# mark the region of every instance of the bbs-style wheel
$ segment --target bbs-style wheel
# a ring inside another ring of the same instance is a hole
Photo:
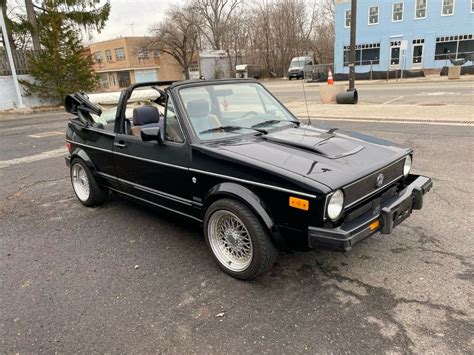
[[[77,158],[72,161],[70,169],[70,174],[72,186],[76,196],[81,203],[86,206],[96,206],[101,204],[107,199],[107,191],[98,184],[87,165],[80,159]]]
[[[237,201],[230,199],[222,199],[213,203],[206,212],[204,222],[204,233],[206,242],[215,260],[221,269],[233,277],[244,280],[249,280],[254,278],[271,268],[278,255],[278,251],[272,242],[266,228],[252,211],[245,205]]]

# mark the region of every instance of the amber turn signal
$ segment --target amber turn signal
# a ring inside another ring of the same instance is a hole
[[[307,200],[294,197],[290,197],[289,200],[289,206],[295,208],[307,211],[309,210],[309,201]]]
[[[379,220],[375,220],[375,221],[371,223],[369,227],[371,231],[373,231],[379,228],[380,224]]]

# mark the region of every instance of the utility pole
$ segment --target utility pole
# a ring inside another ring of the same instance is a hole
[[[14,85],[17,97],[17,108],[23,108],[25,107],[22,96],[18,80],[16,73],[16,69],[13,58],[7,31],[5,21],[3,16],[3,12],[2,5],[0,5],[0,25],[3,37],[4,44],[8,59]]]
[[[36,15],[33,4],[32,0],[25,0],[25,4],[27,17],[28,22],[30,23],[33,29],[32,34],[31,32],[33,48],[36,52],[37,51],[41,50],[38,31]]]
[[[355,90],[355,71],[356,49],[356,28],[357,6],[357,0],[351,0],[351,7],[350,40],[350,47],[349,70],[349,91]]]
[[[349,89],[345,92],[338,93],[336,96],[336,102],[339,104],[357,104],[358,100],[358,93],[355,87],[355,73],[356,51],[356,30],[357,4],[357,0],[351,0],[350,38],[349,66]]]

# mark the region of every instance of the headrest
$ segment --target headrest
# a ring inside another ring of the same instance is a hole
[[[135,126],[139,126],[152,123],[157,123],[159,120],[159,113],[158,109],[154,106],[146,105],[148,106],[143,106],[137,107],[133,109],[133,123]]]
[[[199,99],[197,100],[193,100],[188,102],[187,105],[187,111],[189,116],[192,117],[201,117],[208,116],[210,111],[208,101],[207,101],[203,99]]]

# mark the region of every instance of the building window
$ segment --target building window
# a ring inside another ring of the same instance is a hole
[[[124,48],[122,47],[120,48],[116,48],[114,49],[117,62],[118,61],[125,60],[125,55]]]
[[[103,89],[107,89],[109,88],[109,84],[108,75],[107,73],[100,73],[102,74],[98,74],[97,78],[98,80],[99,88]]]
[[[454,10],[455,0],[442,0],[442,15],[445,16],[452,15],[454,14]]]
[[[111,50],[106,50],[105,53],[106,57],[106,61],[109,62],[113,61],[112,60]]]
[[[368,24],[371,25],[378,24],[379,20],[379,10],[378,6],[370,6],[369,9],[369,20]]]
[[[128,71],[119,71],[118,73],[117,71],[118,84],[120,88],[122,88],[130,86],[131,84],[130,72]]]
[[[154,50],[153,48],[153,56],[154,58],[158,58],[160,55],[160,50],[155,48]]]
[[[138,58],[141,59],[148,59],[148,52],[147,48],[141,48],[139,49],[138,50]]]
[[[455,60],[464,58],[470,56],[474,54],[474,43],[473,34],[465,34],[467,35],[444,36],[436,38],[435,60],[447,60],[451,58]]]
[[[356,46],[356,52],[355,65],[368,65],[379,64],[380,58],[380,43],[373,43],[371,44],[361,44]],[[344,46],[344,66],[349,66],[350,50],[350,46]]]
[[[414,39],[412,42],[413,47],[412,54],[412,64],[422,64],[423,62],[423,53],[424,43],[424,39]]]
[[[350,27],[351,21],[351,10],[346,10],[345,13],[345,27],[348,28]]]
[[[471,13],[474,13],[474,0],[471,0]]]
[[[421,19],[426,18],[427,0],[416,0],[415,9],[415,19]]]
[[[94,53],[94,56],[96,63],[102,63],[102,52],[100,51],[98,51]]]
[[[395,22],[402,21],[403,19],[403,3],[394,3],[392,7],[392,21]]]

